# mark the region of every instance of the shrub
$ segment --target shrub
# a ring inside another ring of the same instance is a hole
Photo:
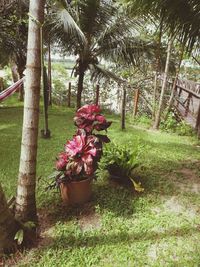
[[[167,118],[164,122],[161,122],[161,124],[160,129],[169,132],[173,132],[179,134],[177,135],[185,136],[192,135],[194,134],[194,130],[192,129],[190,125],[189,125],[184,121],[177,117],[177,116],[174,112],[170,112]]]
[[[141,146],[138,146],[134,149],[127,147],[129,146],[123,145],[119,145],[112,143],[111,143],[106,146],[101,160],[99,164],[99,169],[97,173],[98,177],[103,171],[107,170],[111,178],[120,183],[128,185],[133,185],[136,191],[142,192],[144,189],[142,188],[140,183],[136,183],[134,179],[133,178],[134,174],[133,173],[134,169],[138,167],[141,164],[140,159],[140,155],[142,151],[143,150]]]

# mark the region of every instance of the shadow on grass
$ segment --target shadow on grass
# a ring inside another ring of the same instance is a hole
[[[56,249],[60,247],[61,248],[66,248],[71,249],[85,247],[93,247],[105,245],[113,245],[119,243],[127,244],[131,242],[135,242],[150,241],[154,242],[157,240],[161,240],[166,238],[175,237],[185,237],[193,235],[196,233],[199,233],[199,228],[189,227],[184,227],[180,228],[168,228],[165,232],[161,233],[155,232],[154,231],[134,233],[129,233],[125,232],[104,234],[96,232],[91,232],[83,235],[71,234],[67,235],[62,235],[58,237],[51,239],[51,247]],[[43,249],[44,251],[48,248],[44,246]]]

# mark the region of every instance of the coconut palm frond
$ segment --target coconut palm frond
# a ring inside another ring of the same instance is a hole
[[[173,35],[179,38],[183,44],[186,42],[186,47],[188,51],[191,51],[195,44],[195,43],[200,41],[200,4],[199,0],[151,0],[153,1],[145,0],[126,0],[129,12],[134,16],[135,14],[139,14],[143,15],[147,17],[152,17],[159,21],[162,20],[164,24],[166,30],[167,30]]]
[[[98,65],[94,64],[90,64],[89,66],[91,74],[91,80],[97,82],[102,79],[105,80],[109,80],[111,79],[118,83],[124,83],[125,81],[121,78],[118,76],[117,76],[112,72],[103,68]]]
[[[114,40],[119,40],[125,36],[134,36],[139,35],[139,29],[141,26],[141,20],[137,19],[130,19],[123,15],[115,15],[117,16],[113,17],[112,22],[111,24],[106,26],[101,33],[97,39],[98,46],[105,46],[110,43]]]
[[[60,1],[56,1],[56,3],[53,8],[53,11],[50,15],[49,23],[51,27],[52,36],[56,38],[64,39],[69,38],[76,38],[76,41],[82,44],[83,46],[86,42],[86,39],[84,34],[73,18],[74,13],[72,9],[66,5],[64,1],[58,0]],[[68,8],[69,10],[66,9]]]
[[[127,64],[128,65],[133,65],[135,66],[140,65],[149,59],[153,59],[155,47],[152,43],[149,43],[136,38],[125,37],[108,43],[98,49],[100,50],[96,52],[98,53],[106,59],[111,61],[118,62],[123,62]]]
[[[101,32],[107,25],[109,25],[113,18],[113,16],[116,12],[116,10],[115,6],[113,2],[109,0],[102,1],[96,0],[81,0],[83,1],[78,1],[76,5],[78,10],[79,26],[86,35],[87,32],[88,37],[90,36],[91,37],[98,36],[100,31]]]

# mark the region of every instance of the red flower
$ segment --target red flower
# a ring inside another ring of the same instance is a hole
[[[66,147],[65,147],[67,155],[69,156],[69,167],[75,175],[79,174],[82,170],[88,175],[91,175],[93,172],[93,157],[95,157],[97,153],[97,149],[94,145],[95,138],[87,138],[89,137],[83,134],[81,134],[75,136],[72,141],[68,141]]]
[[[59,154],[58,159],[56,162],[56,168],[58,171],[65,170],[66,168],[66,166],[68,162],[68,155],[64,152],[63,152]]]
[[[100,111],[100,107],[96,105],[92,104],[93,105],[85,105],[79,109],[78,109],[77,113],[91,114],[95,113],[99,113]]]
[[[105,130],[109,127],[111,123],[106,121],[105,117],[103,115],[99,114],[100,110],[100,107],[96,105],[85,105],[77,111],[75,118],[74,117],[75,124],[79,129],[83,129],[87,132],[85,133],[90,133],[95,129],[99,131],[101,130]]]

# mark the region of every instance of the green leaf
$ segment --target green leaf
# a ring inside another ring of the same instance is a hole
[[[21,245],[23,241],[24,237],[24,233],[23,229],[20,229],[15,235],[14,240],[17,240],[18,245]]]
[[[60,172],[59,171],[55,171],[47,177],[50,179],[55,178]]]

